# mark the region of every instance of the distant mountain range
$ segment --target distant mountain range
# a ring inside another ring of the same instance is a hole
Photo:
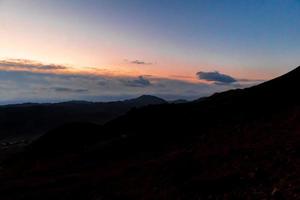
[[[18,137],[23,137],[27,138],[33,136],[37,136],[65,123],[78,122],[92,122],[98,124],[102,124],[123,114],[134,108],[137,108],[149,105],[163,104],[168,102],[158,97],[148,95],[144,95],[137,98],[123,101],[119,101],[103,103],[101,102],[96,103],[83,101],[72,101],[52,104],[48,103],[41,104],[29,103],[12,105],[0,106],[0,140]]]
[[[0,199],[106,199],[110,200],[123,199],[139,200],[192,199],[298,199],[300,186],[300,96],[299,92],[300,74],[300,66],[294,70],[280,77],[250,88],[233,90],[217,94],[191,102],[183,103],[164,103],[163,99],[156,104],[134,109],[101,125],[92,123],[67,123],[50,131],[7,159],[3,164],[0,188]]]

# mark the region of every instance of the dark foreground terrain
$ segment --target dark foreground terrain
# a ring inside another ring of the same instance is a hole
[[[3,161],[0,173],[0,199],[53,199],[144,200],[241,199],[300,199],[300,97],[299,93],[300,77],[300,67],[281,77],[251,88],[240,90],[234,90],[214,95],[201,101],[179,104],[154,105],[132,110],[128,113],[102,125],[85,122],[66,124],[49,132],[30,144],[24,149],[9,156]]]

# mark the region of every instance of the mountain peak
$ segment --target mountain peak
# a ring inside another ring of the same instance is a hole
[[[158,104],[163,104],[168,102],[163,99],[155,96],[149,95],[143,95],[138,97],[134,99],[125,100],[124,102],[126,103],[135,104],[136,104],[136,106],[150,105],[153,104],[151,105]]]
[[[142,95],[136,98],[137,99],[157,99],[164,100],[160,98],[152,95]]]

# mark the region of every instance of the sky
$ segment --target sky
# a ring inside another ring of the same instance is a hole
[[[0,104],[22,102],[41,102],[75,100],[106,101],[117,100],[135,97],[144,94],[149,94],[172,100],[180,98],[193,99],[230,89],[249,87],[287,72],[300,64],[300,0],[238,0],[185,0],[41,0],[0,0]]]

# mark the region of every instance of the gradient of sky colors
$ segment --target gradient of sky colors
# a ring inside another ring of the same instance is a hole
[[[109,100],[149,93],[171,99],[182,97],[190,99],[227,89],[248,86],[259,80],[266,80],[291,70],[300,63],[300,0],[290,0],[254,0],[250,1],[224,0],[213,1],[207,0],[93,0],[0,0],[0,86],[1,102],[52,100],[84,99],[89,100]],[[79,80],[64,78],[76,76]],[[23,86],[21,81],[27,83],[28,87]],[[53,99],[48,99],[50,92]]]

